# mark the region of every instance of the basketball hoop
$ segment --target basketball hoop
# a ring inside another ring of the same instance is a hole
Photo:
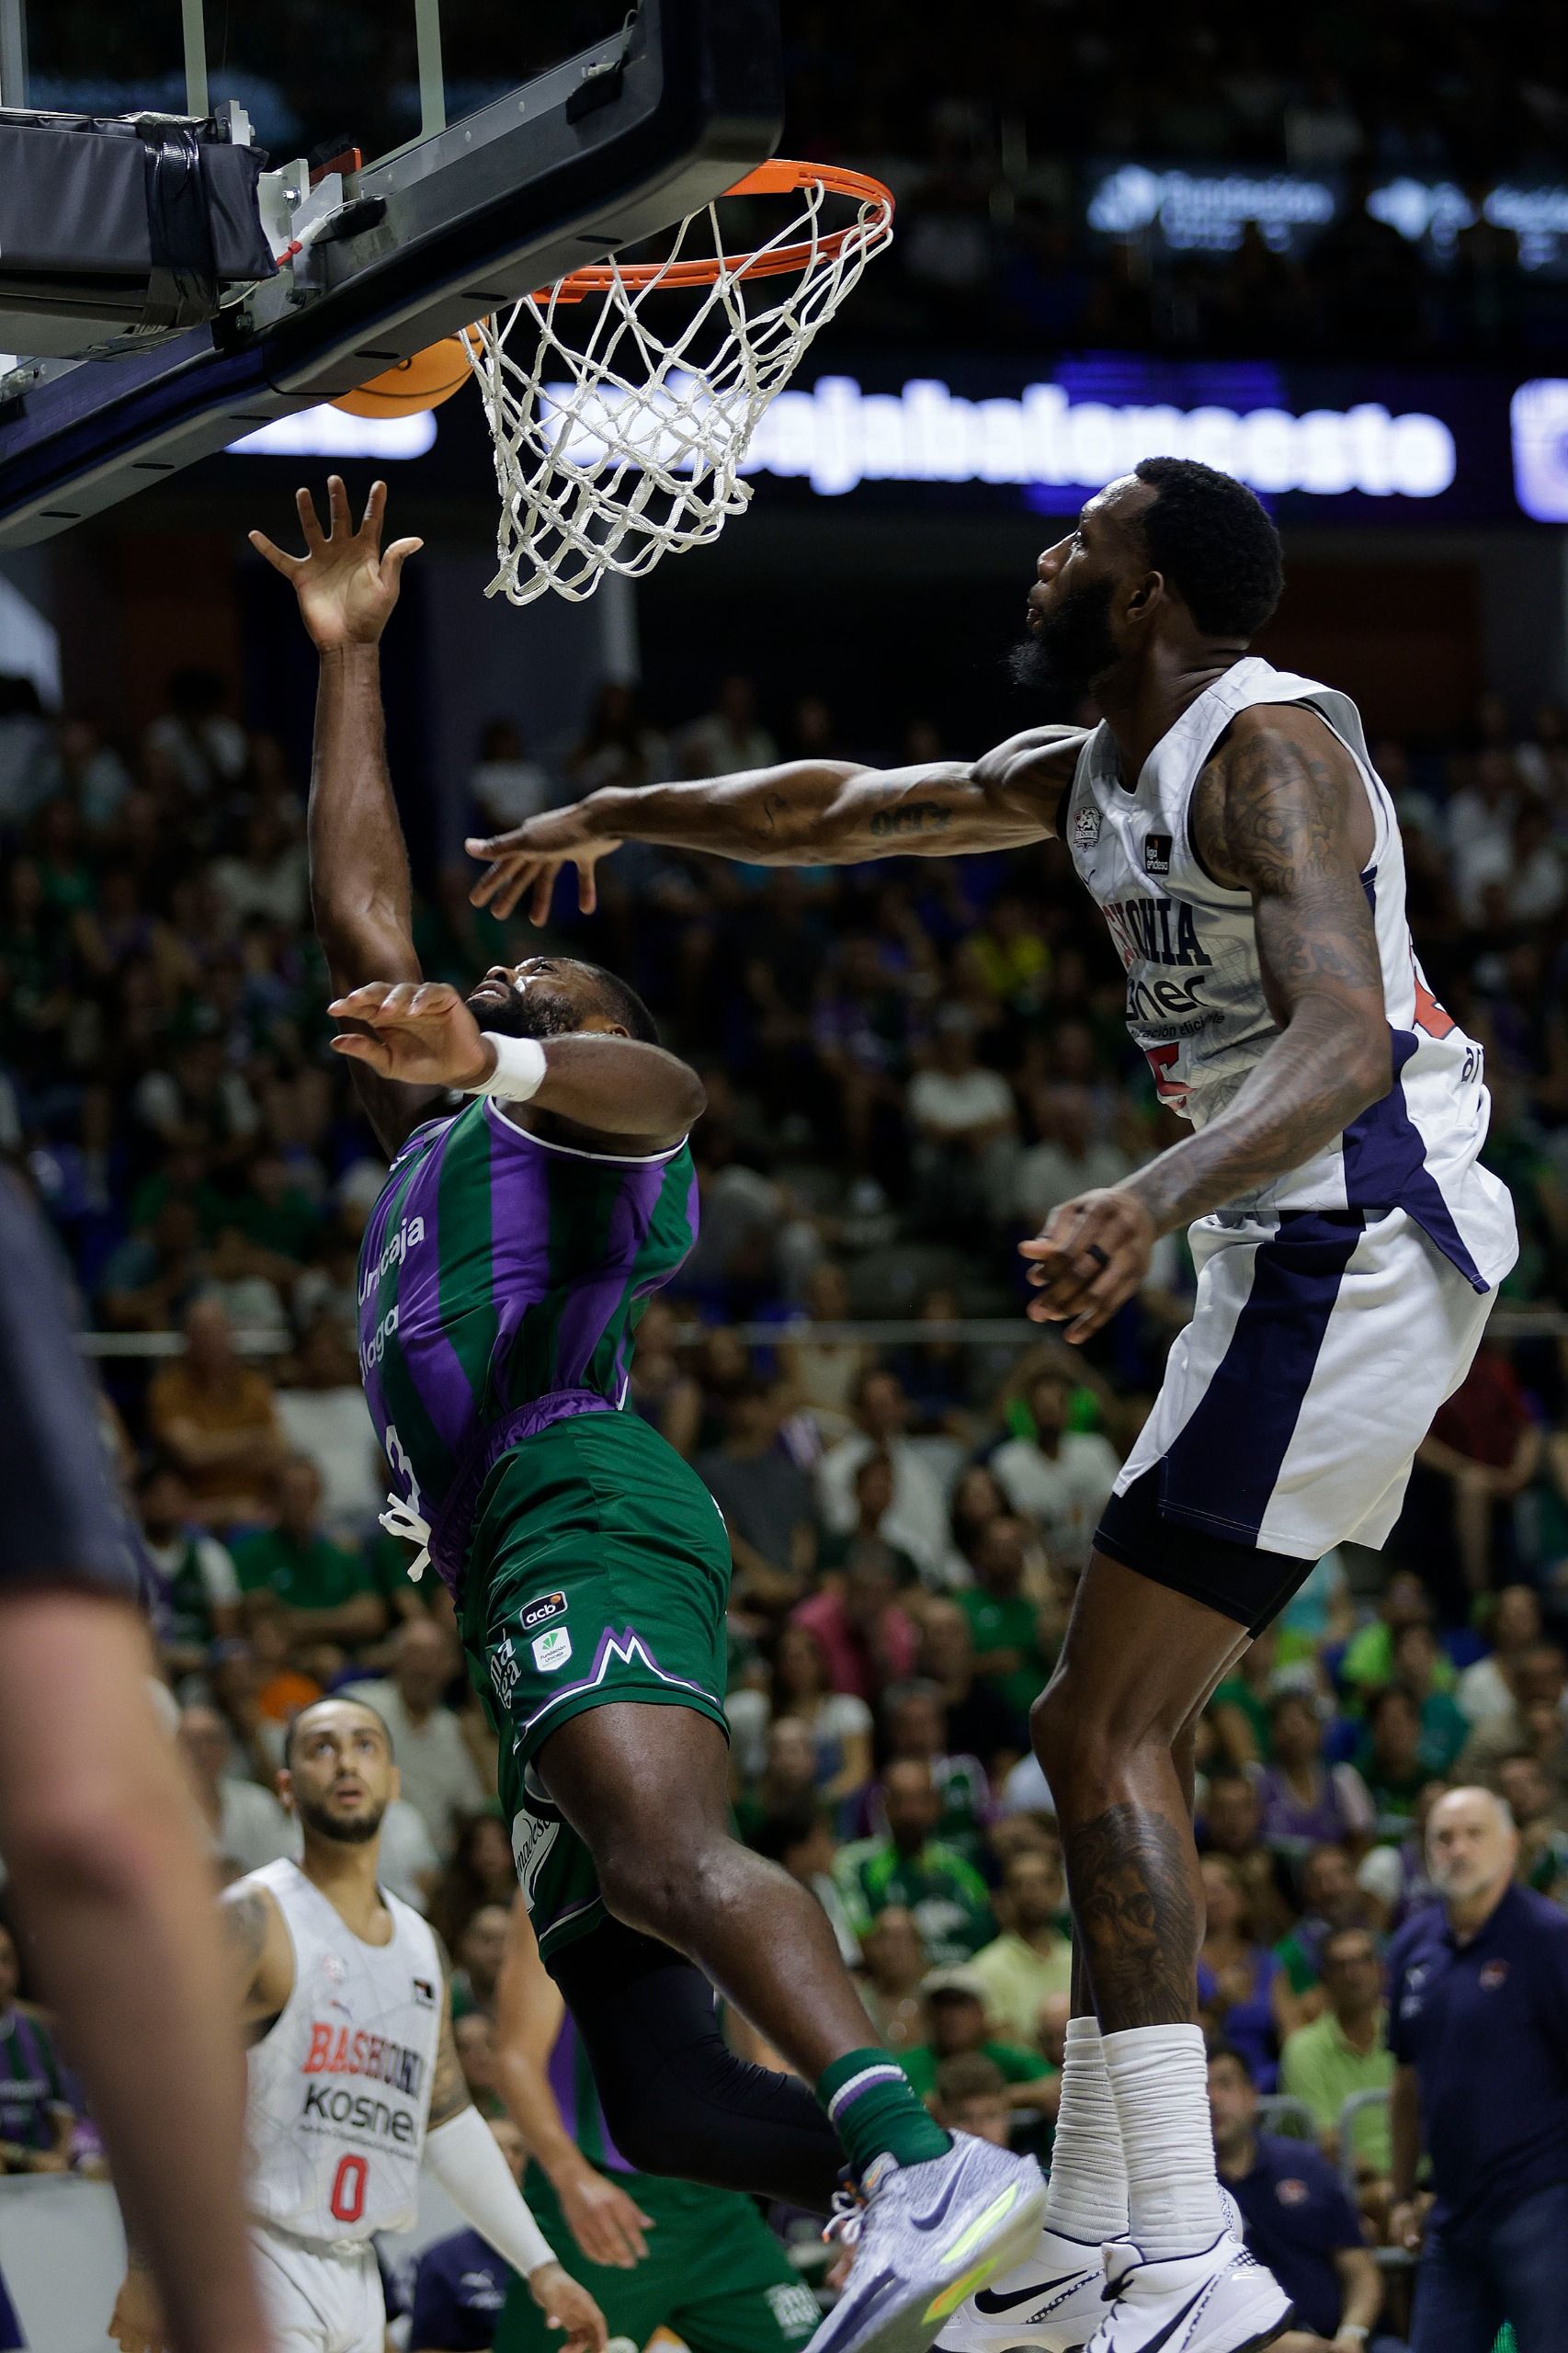
[[[742,474],[757,422],[812,340],[892,235],[892,197],[876,178],[832,166],[773,160],[682,222],[664,260],[585,266],[471,330],[471,358],[492,429],[501,504],[497,574],[487,591],[524,606],[551,589],[575,602],[592,596],[607,572],[641,578],[665,555],[710,543],[752,497]],[[729,253],[719,210],[733,199],[795,199],[776,234],[747,251]],[[694,293],[698,302],[672,317],[677,296]]]

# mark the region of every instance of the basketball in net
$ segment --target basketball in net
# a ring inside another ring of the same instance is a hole
[[[892,198],[878,180],[831,166],[773,160],[681,224],[664,259],[584,267],[470,331],[470,363],[480,383],[494,439],[501,506],[497,574],[488,591],[523,606],[551,590],[574,601],[592,596],[607,572],[638,579],[666,555],[710,543],[752,496],[742,476],[757,421],[892,233]],[[729,251],[722,214],[736,199],[766,199],[781,217],[776,233],[741,251]]]

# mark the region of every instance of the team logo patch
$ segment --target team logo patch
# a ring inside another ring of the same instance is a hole
[[[1172,836],[1163,834],[1151,834],[1145,836],[1143,857],[1145,872],[1151,876],[1168,875],[1171,870]]]
[[[1277,2199],[1281,2204],[1290,2207],[1299,2206],[1306,2202],[1310,2194],[1306,2183],[1295,2177],[1280,2180],[1277,2186]]]
[[[420,2006],[432,2007],[436,2006],[436,1990],[432,1982],[416,1976],[413,1981],[414,1998]]]
[[[532,1654],[536,1669],[544,1673],[551,1673],[564,1667],[573,1656],[573,1647],[569,1631],[563,1627],[555,1627],[537,1638],[532,1644]]]
[[[1074,817],[1073,837],[1074,848],[1088,849],[1096,846],[1100,838],[1102,821],[1101,811],[1091,805],[1085,805],[1077,811]]]
[[[1479,1972],[1478,1982],[1483,1990],[1498,1990],[1506,1982],[1509,1973],[1507,1961],[1498,1959],[1485,1963]]]
[[[341,1984],[346,1981],[348,1973],[347,1964],[340,1955],[328,1950],[321,1956],[321,1971],[328,1982],[335,1984]]]
[[[523,1633],[530,1632],[536,1627],[565,1614],[567,1608],[566,1597],[562,1592],[557,1591],[542,1596],[525,1607],[520,1617],[520,1627]]]
[[[765,2298],[780,2334],[787,2337],[804,2337],[813,2334],[822,2317],[812,2292],[801,2283],[782,2282],[767,2288]]]

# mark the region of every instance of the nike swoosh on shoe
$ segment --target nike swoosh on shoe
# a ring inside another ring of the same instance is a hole
[[[1082,2269],[1033,2284],[1021,2290],[1006,2292],[986,2290],[979,2290],[974,2299],[976,2310],[985,2313],[1002,2313],[1081,2279],[1094,2268],[1085,2265]]]
[[[1207,2295],[1214,2282],[1210,2280],[1205,2280],[1185,2307],[1174,2316],[1156,2336],[1147,2340],[1139,2349],[1139,2353],[1158,2353]]]

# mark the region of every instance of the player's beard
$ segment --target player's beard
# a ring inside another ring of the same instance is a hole
[[[1086,582],[1064,595],[1040,618],[1037,629],[1013,649],[1009,665],[1013,683],[1027,689],[1059,696],[1080,697],[1118,663],[1119,655],[1108,620],[1114,584],[1108,580]]]
[[[543,1040],[574,1032],[582,1026],[582,1009],[569,998],[542,988],[535,981],[525,990],[511,988],[503,1006],[487,997],[464,1001],[482,1030],[490,1030],[510,1038]]]
[[[372,1813],[345,1817],[335,1813],[328,1806],[308,1799],[296,1788],[293,1793],[295,1807],[303,1825],[325,1842],[347,1845],[364,1844],[374,1838],[380,1831],[386,1809],[384,1804]]]

